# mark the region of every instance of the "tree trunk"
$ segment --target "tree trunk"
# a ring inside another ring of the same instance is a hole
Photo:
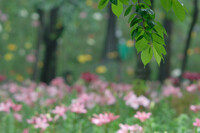
[[[44,13],[41,9],[37,8],[37,13],[38,13],[40,18],[39,19],[40,24],[39,22],[38,33],[36,47],[35,55],[36,59],[36,61],[34,63],[33,67],[33,71],[32,80],[35,81],[36,81],[36,80],[38,77],[38,72],[39,68],[38,70],[38,65],[40,54],[41,45],[43,41],[44,24]]]
[[[181,74],[180,79],[182,79],[182,76],[186,68],[187,60],[188,60],[188,56],[187,52],[190,47],[191,43],[191,35],[195,25],[198,19],[198,10],[199,12],[198,5],[198,0],[194,0],[193,3],[194,1],[194,10],[193,19],[188,33],[188,37],[186,43],[184,51],[183,60],[181,68]]]
[[[58,43],[57,42],[58,39],[62,34],[64,28],[62,24],[60,27],[57,26],[58,22],[58,17],[59,7],[55,7],[57,8],[53,8],[50,12],[49,20],[49,24],[45,27],[44,38],[45,49],[44,64],[41,75],[41,81],[46,83],[48,84],[54,77],[55,79],[56,73],[56,66],[57,54],[56,56],[57,47]]]
[[[170,76],[171,60],[170,62],[171,58],[171,41],[172,33],[173,25],[173,21],[169,18],[165,17],[164,21],[163,23],[166,30],[168,34],[168,36],[165,36],[166,50],[167,54],[165,58],[165,61],[162,60],[161,62],[159,74],[159,80],[162,82],[169,77],[170,77]]]
[[[137,61],[136,74],[136,78],[146,80],[150,79],[151,69],[149,63],[144,69],[144,66],[141,59],[141,54],[140,52],[137,56]],[[154,7],[154,0],[151,0],[152,5],[151,6],[152,10]]]
[[[105,43],[102,56],[102,60],[106,62],[111,59],[108,58],[108,54],[111,52],[117,52],[117,43],[118,43],[116,35],[115,36],[116,30],[116,17],[113,13],[111,7],[111,5],[109,5],[108,8],[109,17],[108,20],[107,31]]]

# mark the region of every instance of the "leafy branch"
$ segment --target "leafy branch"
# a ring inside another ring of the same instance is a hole
[[[128,21],[130,24],[132,40],[133,39],[137,40],[135,46],[138,53],[141,52],[141,59],[145,67],[152,59],[153,55],[159,66],[162,59],[163,60],[164,60],[164,56],[167,54],[164,45],[166,45],[164,39],[164,35],[168,35],[164,27],[159,22],[155,21],[155,12],[150,8],[151,4],[151,0],[100,0],[98,5],[99,9],[102,9],[106,7],[109,2],[112,4],[112,10],[114,14],[118,17],[122,14],[124,6],[128,6],[125,11],[124,16],[128,16],[130,14]],[[182,2],[179,0],[160,0],[163,7],[167,12],[172,8],[173,8],[175,15],[182,21],[184,20],[185,16],[186,9]]]

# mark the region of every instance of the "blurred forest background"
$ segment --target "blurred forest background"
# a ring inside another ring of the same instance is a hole
[[[167,55],[164,64],[162,63],[160,67],[157,65],[156,61],[152,61],[145,69],[139,58],[134,47],[134,42],[131,37],[129,26],[127,22],[128,17],[122,17],[116,18],[112,13],[110,7],[103,10],[98,10],[98,0],[50,0],[46,1],[36,0],[0,0],[0,74],[6,75],[9,79],[16,80],[20,82],[28,78],[37,81],[42,81],[48,83],[54,78],[58,76],[64,77],[70,84],[79,77],[80,73],[87,72],[95,73],[104,77],[109,81],[126,82],[132,82],[134,78],[141,78],[147,80],[158,80],[162,81],[170,76],[177,77],[181,75],[181,70],[192,72],[200,72],[200,20],[197,8],[200,4],[195,5],[195,2],[188,0],[182,0],[188,10],[186,18],[183,23],[178,20],[172,11],[166,13],[162,7],[160,1],[154,0],[154,8],[156,15],[156,19],[162,23],[168,32],[168,37],[166,37],[167,49]]]

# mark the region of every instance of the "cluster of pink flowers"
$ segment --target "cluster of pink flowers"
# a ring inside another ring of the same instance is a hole
[[[192,80],[190,81],[196,80],[200,80],[200,73],[199,73],[185,72],[183,75],[184,78],[187,79]]]
[[[193,126],[200,127],[200,119],[196,118],[194,124],[193,122]]]
[[[199,87],[195,84],[194,84],[187,86],[186,89],[188,92],[195,92],[198,88]]]
[[[13,114],[15,119],[21,122],[22,120],[22,115],[18,113],[22,108],[22,105],[20,104],[14,104],[12,101],[8,100],[10,101],[0,103],[0,112],[10,113],[12,108]]]
[[[52,113],[56,115],[54,119],[55,120],[59,119],[59,117],[62,117],[65,121],[66,117],[67,107],[63,106],[56,106],[54,110],[51,111]]]
[[[33,124],[36,129],[41,129],[42,131],[47,130],[45,129],[49,126],[49,122],[53,121],[53,118],[48,114],[42,114],[39,116],[35,116],[28,120],[27,119],[27,123],[32,124]]]
[[[134,125],[120,124],[119,127],[120,125],[120,129],[116,132],[119,133],[143,133],[143,128],[142,127],[138,125]]]
[[[116,115],[118,116],[116,116],[111,113],[103,113],[105,114],[93,115],[93,118],[91,118],[91,122],[96,125],[99,126],[107,124],[119,118],[121,116]]]
[[[138,109],[140,105],[141,106],[142,106],[146,108],[149,107],[150,103],[150,100],[145,97],[146,96],[141,96],[137,97],[136,94],[132,93],[134,92],[129,92],[128,95],[125,96],[124,99],[126,103],[126,105],[132,107],[134,109]]]
[[[79,114],[83,114],[87,113],[87,110],[85,109],[85,105],[81,103],[77,102],[73,103],[72,103],[70,108],[71,112],[78,113]]]
[[[190,108],[191,111],[196,112],[200,111],[200,105],[191,105]]]
[[[181,91],[179,87],[176,87],[172,85],[166,85],[168,86],[163,86],[162,90],[163,88],[163,95],[167,97],[170,96],[174,96],[181,97],[182,95]]]
[[[139,112],[139,111],[133,116],[138,119],[142,122],[146,121],[145,120],[150,118],[151,114],[152,113]]]

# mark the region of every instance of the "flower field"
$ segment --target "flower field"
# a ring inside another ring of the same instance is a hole
[[[184,77],[185,79],[183,83],[181,83],[181,87],[177,87],[177,80],[169,79],[162,85],[156,82],[146,82],[139,80],[134,81],[133,84],[106,82],[96,75],[86,72],[81,75],[77,82],[70,86],[64,83],[64,79],[59,77],[51,81],[50,86],[43,83],[35,83],[28,80],[21,83],[16,83],[6,80],[6,76],[0,76],[0,132],[3,133],[198,133],[200,125],[200,112],[199,93],[200,87],[199,76],[198,74],[186,73]]]

